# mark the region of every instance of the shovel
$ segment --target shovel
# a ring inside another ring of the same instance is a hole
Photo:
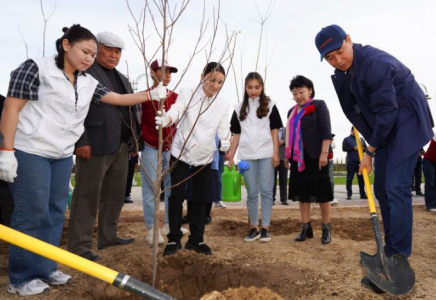
[[[410,291],[414,286],[415,282],[415,275],[404,253],[395,255],[389,258],[385,255],[380,227],[379,221],[375,206],[367,169],[363,169],[363,177],[367,193],[370,212],[370,217],[373,227],[376,239],[377,248],[377,252],[374,256],[361,251],[360,253],[361,263],[368,277],[377,287],[390,294],[395,296],[404,295]],[[355,137],[358,149],[360,160],[362,160],[363,154],[363,150],[358,132],[356,128],[354,128]]]
[[[160,300],[175,300],[172,297],[128,275],[118,272],[69,252],[15,230],[0,224],[0,239],[19,247],[60,263],[102,280],[116,287],[138,295],[145,299]]]

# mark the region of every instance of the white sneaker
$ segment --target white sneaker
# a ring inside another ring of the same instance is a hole
[[[146,241],[151,245],[153,245],[153,227],[149,229],[147,234]],[[161,234],[160,229],[158,232],[158,244],[162,244],[164,243],[164,239],[162,235]]]
[[[166,236],[170,231],[169,226],[169,224],[167,223],[165,223],[161,230],[161,234]]]
[[[68,283],[72,281],[72,277],[58,270],[51,274],[49,279],[48,282],[49,285],[62,285]]]
[[[180,228],[180,229],[184,236],[185,235],[189,233],[189,230],[183,227]]]
[[[427,210],[430,212],[436,212],[436,208],[431,208]]]
[[[339,204],[337,203],[339,203],[337,198],[334,198],[331,202],[331,206],[335,206]]]
[[[39,279],[34,279],[30,281],[25,283],[24,283],[17,287],[14,287],[11,283],[8,287],[8,292],[12,294],[16,294],[20,296],[28,296],[35,295],[43,293],[50,291],[50,288],[48,284]]]
[[[221,201],[217,201],[219,202],[215,202],[215,207],[218,208],[226,208],[227,206]]]

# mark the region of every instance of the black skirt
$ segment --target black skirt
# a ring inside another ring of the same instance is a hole
[[[298,164],[290,158],[291,168],[291,173],[290,177],[288,199],[295,201],[310,203],[324,203],[332,201],[333,197],[332,189],[329,177],[328,164],[319,171],[319,159],[314,159],[310,157],[304,152],[305,169],[301,172],[298,171]]]

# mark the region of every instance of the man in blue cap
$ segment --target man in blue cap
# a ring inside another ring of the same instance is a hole
[[[412,200],[409,184],[418,158],[417,154],[422,147],[429,142],[433,135],[432,128],[434,124],[426,98],[410,70],[392,55],[373,47],[353,43],[349,35],[338,25],[331,25],[322,29],[314,39],[321,56],[321,62],[324,58],[335,70],[332,80],[342,108],[347,118],[358,130],[369,144],[365,151],[359,170],[360,175],[364,167],[371,173],[374,158],[376,163],[374,186],[375,195],[379,202],[384,225],[385,237],[385,252],[387,257],[403,253],[409,258],[412,247],[412,225],[413,221]],[[363,278],[361,284],[378,292],[382,292],[367,278]]]

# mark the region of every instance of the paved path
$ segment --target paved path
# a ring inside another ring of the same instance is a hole
[[[363,207],[367,206],[367,200],[361,200],[358,191],[358,185],[353,185],[352,189],[354,193],[351,200],[346,200],[346,185],[336,185],[334,196],[339,200],[339,204],[334,207]],[[134,203],[130,204],[125,204],[122,210],[142,210],[142,200],[141,187],[136,186],[132,188],[132,196]],[[244,185],[241,192],[242,200],[238,202],[225,202],[228,208],[246,208],[246,200],[247,194]],[[299,208],[298,202],[287,201],[290,205],[286,206],[282,205],[280,201],[276,201],[274,209]],[[413,205],[424,205],[424,197],[417,197],[413,196]],[[162,201],[161,203],[161,210],[164,209]],[[277,191],[277,196],[279,193]],[[423,191],[423,184],[422,189]],[[376,203],[377,206],[377,200]]]

